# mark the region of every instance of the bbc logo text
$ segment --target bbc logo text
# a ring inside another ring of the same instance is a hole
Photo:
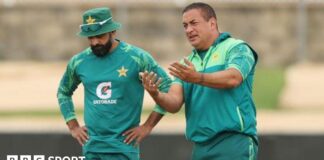
[[[83,156],[62,156],[64,157],[60,156],[50,156],[46,157],[45,155],[7,155],[7,160],[85,160],[85,157]]]

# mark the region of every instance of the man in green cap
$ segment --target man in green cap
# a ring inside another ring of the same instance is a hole
[[[139,160],[139,149],[138,145],[142,139],[150,133],[152,129],[159,121],[166,112],[156,105],[149,117],[144,124],[139,126],[144,94],[144,90],[139,73],[147,70],[154,72],[163,79],[159,88],[162,91],[167,92],[171,82],[170,78],[167,75],[151,56],[150,54],[142,49],[117,39],[116,38],[116,31],[122,26],[112,19],[110,8],[95,8],[85,12],[83,16],[83,23],[80,27],[81,31],[77,34],[82,37],[87,37],[91,46],[72,57],[60,82],[57,95],[61,112],[73,137],[83,146],[83,153],[87,160],[95,160],[99,159],[104,160]],[[85,96],[84,103],[84,116],[85,126],[81,127],[77,121],[72,100],[72,94],[81,82],[84,87]]]
[[[168,93],[161,93],[157,87],[159,82],[155,83],[156,75],[145,72],[143,76],[143,84],[157,103],[167,111],[175,113],[180,109],[183,103],[185,104],[186,126],[186,138],[194,143],[192,158],[194,160],[255,160],[257,157],[258,145],[256,123],[256,109],[253,101],[252,90],[253,80],[255,68],[257,61],[257,54],[246,42],[231,37],[229,33],[223,32],[219,32],[216,15],[213,9],[210,5],[199,2],[193,3],[184,8],[183,13],[182,23],[188,40],[193,47],[192,53],[181,62],[176,62],[170,65],[170,74],[176,77]]]

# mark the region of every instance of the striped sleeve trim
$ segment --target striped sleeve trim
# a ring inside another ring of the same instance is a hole
[[[66,124],[67,123],[72,120],[76,119],[76,118],[75,114],[74,116],[69,117],[65,119]]]

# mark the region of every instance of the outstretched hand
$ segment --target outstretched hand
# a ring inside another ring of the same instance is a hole
[[[192,83],[196,83],[200,82],[201,78],[201,73],[197,72],[193,63],[188,60],[189,59],[184,58],[185,65],[178,62],[176,62],[172,63],[168,69],[170,70],[170,74],[184,81]]]
[[[154,97],[158,95],[159,94],[159,90],[158,88],[160,84],[162,81],[162,79],[161,78],[157,78],[157,74],[153,72],[148,73],[146,70],[145,72],[141,72],[140,74],[142,81],[142,83],[144,87],[149,93],[152,97]]]

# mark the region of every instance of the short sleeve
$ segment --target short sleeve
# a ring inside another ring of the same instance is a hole
[[[245,44],[239,44],[231,49],[227,56],[227,60],[226,64],[225,69],[234,68],[238,70],[241,74],[243,79],[245,79],[248,75],[252,69],[255,62],[255,60],[252,52],[250,48]]]

